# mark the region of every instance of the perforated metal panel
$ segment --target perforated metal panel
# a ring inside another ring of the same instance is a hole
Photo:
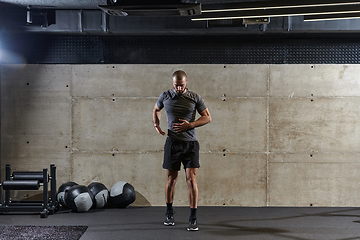
[[[61,35],[31,34],[17,34],[3,37],[3,46],[6,45],[8,49],[24,56],[28,63],[65,64],[323,64],[360,64],[360,34],[325,34],[300,35],[296,34],[270,35],[242,35],[202,36],[198,35],[186,36],[109,36],[105,35],[97,36],[75,35],[77,36]]]

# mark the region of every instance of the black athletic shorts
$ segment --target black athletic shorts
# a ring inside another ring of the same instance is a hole
[[[164,157],[163,168],[169,170],[180,171],[182,162],[184,169],[189,168],[200,168],[199,159],[199,145],[198,141],[183,141],[175,140],[169,137],[167,137],[164,148]]]

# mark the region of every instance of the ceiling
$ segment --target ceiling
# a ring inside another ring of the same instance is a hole
[[[98,9],[98,5],[104,5],[108,4],[107,0],[63,0],[59,1],[49,0],[1,0],[0,2],[22,6],[26,7],[29,6],[46,7],[50,7],[58,9]],[[222,0],[224,1],[216,0],[198,0],[197,3],[206,4],[226,3],[243,2],[256,2],[260,0]],[[192,1],[187,1],[167,0],[166,2],[170,3],[189,2],[194,2]],[[152,0],[148,0],[147,3],[160,3],[161,1]],[[133,0],[128,2],[140,3],[141,1],[137,0]],[[117,2],[126,2],[120,0]]]
[[[264,34],[268,33],[279,34],[297,33],[360,32],[360,1],[328,0],[294,0],[290,1],[278,0],[227,0],[222,1],[218,0],[167,0],[117,0],[60,0],[56,1],[50,0],[0,0],[0,33],[30,32],[70,34],[112,34],[116,35],[137,34],[172,34],[185,34],[189,35],[198,34]],[[154,15],[154,9],[159,8],[163,10],[164,6],[188,6],[195,3],[201,5],[201,15],[183,16],[164,16],[160,14]],[[130,10],[128,16],[115,16],[107,14],[98,7],[100,5],[109,5],[123,8],[131,5],[144,11],[138,16],[139,10],[133,16]],[[336,20],[329,19],[342,17]],[[318,21],[309,21],[314,19]]]

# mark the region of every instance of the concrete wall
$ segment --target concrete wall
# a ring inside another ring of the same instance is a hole
[[[52,163],[57,164],[58,186],[69,180],[86,185],[93,181],[100,181],[109,188],[118,181],[126,181],[132,184],[137,192],[137,199],[134,205],[164,205],[165,171],[161,168],[165,137],[157,134],[153,127],[151,113],[159,94],[171,87],[171,73],[178,69],[185,69],[189,78],[189,88],[202,95],[212,115],[213,122],[197,129],[201,150],[201,167],[198,174],[198,181],[200,193],[199,205],[238,206],[360,206],[358,190],[360,159],[360,122],[360,105],[359,65],[24,65],[2,65],[1,69],[2,177],[5,164],[11,164],[13,170],[40,170]],[[188,205],[185,177],[181,171],[176,191],[174,205]],[[32,193],[18,191],[14,197],[23,198]],[[163,110],[161,126],[166,130],[166,116]]]

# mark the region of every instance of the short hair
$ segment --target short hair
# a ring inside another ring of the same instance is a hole
[[[172,76],[172,78],[176,78],[178,80],[182,80],[183,78],[187,79],[187,75],[185,71],[181,70],[178,70],[174,72]]]

